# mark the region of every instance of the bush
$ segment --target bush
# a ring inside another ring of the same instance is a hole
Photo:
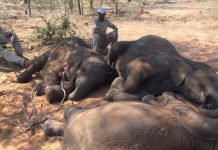
[[[70,36],[75,35],[75,31],[71,28],[74,27],[74,24],[71,23],[68,17],[63,16],[60,18],[56,18],[52,20],[49,20],[41,16],[42,19],[45,24],[43,27],[36,27],[35,33],[36,35],[36,39],[41,42],[41,43],[45,45],[52,44],[56,42],[59,42],[66,38]]]

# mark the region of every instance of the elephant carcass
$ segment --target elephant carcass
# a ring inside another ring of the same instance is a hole
[[[138,91],[144,91],[144,95],[150,91],[149,93],[153,95],[153,91],[160,91],[155,93],[156,95],[160,94],[165,90],[177,92],[182,94],[188,99],[194,102],[199,104],[212,105],[212,109],[218,108],[218,77],[216,73],[212,68],[207,65],[203,63],[193,61],[186,58],[182,56],[177,52],[175,48],[170,42],[163,38],[153,35],[147,35],[135,41],[122,41],[117,43],[110,49],[108,57],[111,62],[109,63],[114,64],[119,76],[112,84],[111,88],[106,96],[109,101],[118,100],[117,95],[125,100],[134,98],[134,100],[141,100],[143,96],[140,92],[138,95]],[[157,89],[150,90],[151,85]],[[164,84],[167,80],[169,84]],[[218,115],[213,114],[214,117]]]
[[[32,65],[25,69],[21,74],[17,76],[17,82],[25,82],[29,81],[34,73],[41,71],[43,78],[44,82],[37,85],[35,89],[36,89],[38,95],[46,93],[45,94],[47,98],[50,103],[55,102],[60,102],[63,98],[65,93],[67,99],[68,96],[73,100],[79,100],[88,94],[89,91],[94,87],[104,82],[107,76],[108,70],[109,68],[107,62],[98,54],[92,51],[88,44],[85,43],[82,39],[74,37],[66,40],[66,41],[58,45],[54,50],[46,52],[40,56],[34,61]]]
[[[58,123],[50,120],[46,122],[44,127],[45,135],[51,136],[63,136],[62,149],[67,150],[75,149],[80,150],[91,150],[95,149],[102,150],[134,150],[196,150],[218,150],[217,139],[218,141],[218,134],[217,129],[218,123],[216,119],[211,119],[200,115],[191,109],[189,106],[182,102],[177,100],[175,101],[170,101],[165,107],[156,107],[147,104],[136,102],[116,102],[100,107],[92,109],[82,109],[73,107],[66,110],[65,115],[66,120],[65,123]]]

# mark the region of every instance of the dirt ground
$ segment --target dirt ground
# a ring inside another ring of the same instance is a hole
[[[143,14],[133,19],[127,19],[124,17],[109,17],[119,28],[119,40],[134,40],[144,35],[151,34],[158,35],[166,38],[173,43],[180,54],[189,58],[207,63],[218,73],[218,21],[213,18],[209,12],[209,9],[218,8],[218,3],[206,2],[208,3],[184,2],[174,2],[176,3],[164,4],[158,4],[150,6],[145,6]],[[1,67],[0,70],[0,121],[0,149],[8,150],[12,150],[16,149],[21,150],[33,150],[37,149],[55,150],[60,148],[60,138],[52,138],[48,139],[44,138],[41,125],[36,128],[35,132],[24,132],[24,129],[19,125],[18,121],[25,127],[27,126],[27,122],[22,110],[22,100],[24,105],[27,105],[28,114],[31,114],[31,110],[30,95],[33,87],[38,81],[38,79],[33,79],[30,83],[24,84],[18,84],[11,81],[16,75],[13,71],[5,69]],[[34,26],[43,24],[40,18],[36,16],[29,18],[19,18],[19,15],[18,18],[9,20],[8,21],[13,23],[12,27],[19,37],[26,51],[24,55],[29,58],[32,58],[39,55],[43,51],[49,48],[47,47],[38,47],[36,43],[31,42],[31,38],[33,34]],[[44,96],[34,97],[39,117],[45,115],[50,111],[58,107],[58,105],[52,105],[48,104]],[[91,33],[92,24],[91,23],[91,17],[87,16],[79,17],[74,15],[73,18],[87,33]],[[95,99],[102,99],[108,87],[97,88],[92,94],[87,97],[86,102]],[[62,110],[49,117],[62,120],[63,107]],[[65,102],[64,107],[72,105],[72,102]]]

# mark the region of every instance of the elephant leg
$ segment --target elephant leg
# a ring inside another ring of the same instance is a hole
[[[49,102],[49,103],[60,102],[63,100],[67,100],[68,96],[73,90],[74,88],[72,83],[70,82],[64,81],[63,84],[63,88],[62,85],[50,85],[46,86],[45,93],[46,97]]]
[[[151,95],[147,95],[142,98],[142,102],[150,105],[156,106],[160,107],[158,106],[161,106],[159,102],[156,101],[155,96]]]
[[[34,60],[32,64],[21,72],[15,79],[14,81],[16,82],[23,83],[27,82],[31,79],[32,75],[33,74],[40,71],[44,66],[47,61],[48,58],[50,53],[48,52],[46,52]]]
[[[44,125],[44,135],[47,136],[51,137],[54,136],[63,136],[64,134],[65,125],[64,123],[53,120],[47,120]]]
[[[64,95],[64,91],[62,90],[61,85],[58,85],[59,80],[57,79],[59,78],[56,72],[55,72],[49,68],[49,69],[43,72],[45,84],[46,85],[45,88],[45,94],[47,99],[49,103],[59,102],[63,99]]]
[[[34,91],[35,91],[37,96],[44,95],[45,93],[45,86],[46,88],[45,82],[41,82],[39,83],[34,87]]]
[[[111,102],[114,101],[141,101],[141,97],[140,96],[127,93],[120,91],[117,89],[112,89],[114,88],[110,89],[107,93],[105,97],[106,100]]]

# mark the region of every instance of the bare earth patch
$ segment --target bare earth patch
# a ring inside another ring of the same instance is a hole
[[[168,4],[158,4],[151,6],[145,6],[145,13],[144,13],[135,19],[115,18],[110,19],[119,27],[119,40],[133,40],[148,34],[155,34],[166,38],[174,44],[180,54],[191,59],[201,61],[211,65],[218,74],[218,21],[211,17],[208,10],[215,7],[218,8],[218,3],[208,3],[180,2],[176,3]],[[25,116],[22,112],[22,100],[24,97],[27,107],[28,113],[31,113],[30,95],[33,87],[38,81],[37,79],[33,79],[30,83],[24,84],[18,84],[11,81],[15,76],[16,73],[0,68],[0,128],[0,149],[9,150],[19,149],[26,150],[37,149],[55,150],[60,148],[60,138],[53,138],[46,140],[43,136],[42,125],[38,126],[35,131],[35,134],[30,132],[26,133],[18,124],[18,119],[24,127],[27,123]],[[18,19],[10,20],[13,24],[12,27],[21,39],[22,43],[27,50],[24,55],[29,58],[33,58],[49,48],[47,47],[38,47],[37,44],[30,42],[34,30],[34,26],[41,25],[43,21],[38,17],[20,19],[18,15]],[[58,104],[54,105],[48,104],[44,96],[35,97],[36,106],[39,116],[46,115],[49,111],[53,110],[59,106]],[[80,17],[75,15],[71,17],[89,33],[91,33],[91,17]],[[108,87],[97,88],[85,101],[84,105],[88,104],[93,99],[101,100],[108,88]],[[50,117],[59,120],[63,119],[63,109]],[[64,107],[72,105],[72,102],[66,102]],[[28,49],[35,48],[32,50]]]

